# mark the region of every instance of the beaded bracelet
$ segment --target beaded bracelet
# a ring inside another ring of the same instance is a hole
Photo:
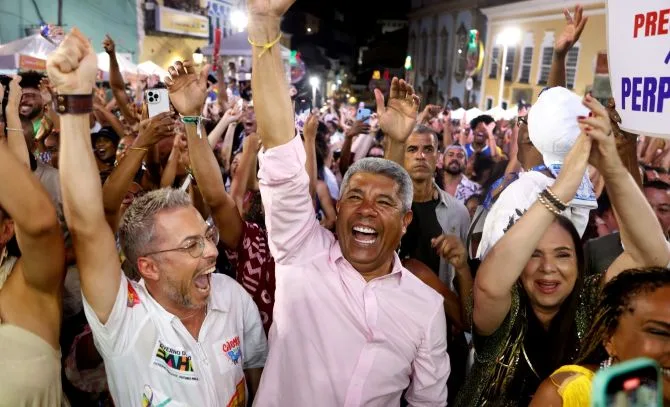
[[[542,192],[541,194],[559,210],[563,212],[566,208],[567,210],[568,205],[557,197],[553,191],[548,187],[546,187]]]
[[[539,194],[538,197],[539,202],[543,204],[543,206],[555,215],[557,216],[561,216],[561,213],[548,201],[546,199],[542,194]]]

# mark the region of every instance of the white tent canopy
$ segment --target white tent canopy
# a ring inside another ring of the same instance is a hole
[[[506,110],[504,109],[500,106],[495,106],[495,107],[486,111],[485,114],[489,115],[494,118],[495,121],[501,120],[504,116]]]
[[[167,71],[151,61],[146,61],[137,65],[137,73],[143,75],[158,75],[161,80],[162,80],[169,75]]]
[[[18,54],[25,55],[45,60],[49,54],[57,48],[57,45],[53,43],[39,34],[33,35],[19,39],[0,46],[0,55],[11,55]]]
[[[462,120],[464,115],[466,112],[466,110],[465,109],[461,107],[451,112],[451,119],[454,120]]]
[[[475,118],[480,116],[484,114],[485,113],[481,110],[475,107],[472,108],[466,111],[466,120],[468,123],[472,121]]]
[[[19,69],[27,70],[34,69],[41,70],[45,70],[45,62],[49,53],[55,50],[57,46],[49,40],[38,34],[19,39],[0,46],[0,71],[4,73],[14,73]]]
[[[130,59],[130,56],[119,53],[117,53],[117,59],[119,66],[120,71],[123,73],[135,74],[137,70],[137,65],[133,64]],[[109,56],[106,52],[97,53],[98,69],[104,72],[109,72],[110,61]]]

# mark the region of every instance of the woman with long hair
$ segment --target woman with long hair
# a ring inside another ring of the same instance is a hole
[[[474,305],[473,313],[475,357],[475,366],[456,402],[456,406],[511,405],[528,405],[539,384],[557,368],[574,360],[578,353],[580,340],[590,324],[591,302],[595,301],[601,275],[585,281],[583,273],[583,255],[579,235],[571,222],[561,216],[569,201],[573,199],[586,170],[587,162],[595,166],[605,178],[619,216],[625,251],[612,265],[605,276],[606,280],[630,267],[666,266],[670,260],[670,254],[655,216],[638,187],[619,159],[607,112],[595,99],[587,95],[582,103],[593,112],[593,117],[576,117],[581,133],[567,157],[555,183],[540,193],[536,202],[515,222],[512,218],[506,232],[486,256],[477,273],[473,289]]]
[[[646,357],[656,360],[662,368],[664,402],[666,406],[670,405],[670,271],[666,268],[627,269],[607,283],[603,289],[590,330],[583,340],[582,349],[575,365],[567,365],[560,368],[542,383],[534,397],[531,406],[576,407],[590,407],[592,380],[598,370],[617,363],[640,357]]]

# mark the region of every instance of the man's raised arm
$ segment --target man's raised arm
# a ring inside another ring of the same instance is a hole
[[[81,276],[81,287],[86,300],[92,307],[100,321],[104,324],[109,316],[117,296],[121,275],[119,258],[117,253],[113,234],[106,222],[102,202],[102,193],[98,169],[93,155],[89,127],[89,113],[79,113],[87,109],[68,108],[61,117],[61,128],[62,132],[59,167],[65,217],[72,235],[78,265]],[[82,100],[85,94],[91,96],[97,70],[97,59],[89,41],[75,28],[65,38],[57,50],[50,54],[47,63],[48,74],[59,95],[67,98],[77,94]]]
[[[295,137],[295,127],[288,86],[280,54],[280,18],[295,0],[248,0],[250,18],[249,40],[252,44],[252,81],[254,105],[258,126],[258,131],[265,149],[259,156],[260,164],[259,179],[268,233],[270,250],[277,264],[286,265],[309,261],[312,256],[317,255],[330,246],[333,240],[332,234],[318,225],[309,191],[309,178],[305,169],[306,155],[300,137]]]
[[[249,40],[252,45],[252,90],[254,106],[258,127],[258,132],[266,149],[285,144],[295,137],[295,124],[293,111],[288,91],[288,86],[286,75],[281,57],[281,49],[279,42],[281,35],[280,25],[281,17],[296,0],[249,0],[248,4],[250,19],[248,28]]]

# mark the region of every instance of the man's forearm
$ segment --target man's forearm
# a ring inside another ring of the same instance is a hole
[[[97,164],[94,157],[91,143],[88,114],[72,115],[74,114],[61,115],[61,131],[62,137],[59,158],[59,169],[64,211],[68,226],[75,234],[84,235],[97,233],[100,222],[104,222],[104,212],[102,203],[102,192]]]
[[[110,227],[115,233],[118,227],[117,220],[117,215],[126,193],[140,167],[146,153],[140,150],[128,150],[126,154],[117,167],[115,167],[103,186],[102,193],[104,211]]]
[[[281,57],[281,49],[278,44],[266,50],[261,46],[275,41],[280,34],[280,18],[255,15],[251,14],[248,31],[250,40],[259,46],[252,47],[252,75],[253,97],[259,132],[263,141],[263,145],[268,149],[287,143],[295,136],[294,117],[291,106],[283,64]]]
[[[387,137],[387,144],[385,147],[385,158],[395,162],[401,166],[404,166],[404,154],[405,144],[397,142]]]
[[[558,86],[565,87],[566,83],[565,64],[566,56],[565,54],[560,54],[556,53],[554,56],[551,67],[547,85],[549,87],[554,87]]]
[[[109,55],[109,77],[110,87],[114,90],[124,90],[124,81],[119,67],[117,58],[114,52]]]

